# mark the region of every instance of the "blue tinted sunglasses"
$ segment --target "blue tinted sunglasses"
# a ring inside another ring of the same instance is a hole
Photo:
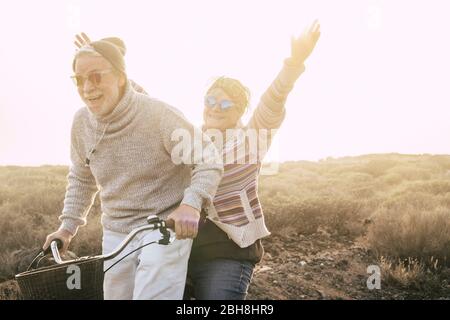
[[[222,111],[226,110],[230,108],[234,105],[232,101],[226,99],[219,102],[217,101],[216,97],[212,96],[207,96],[205,99],[205,105],[209,107],[210,108],[214,108],[218,103]]]

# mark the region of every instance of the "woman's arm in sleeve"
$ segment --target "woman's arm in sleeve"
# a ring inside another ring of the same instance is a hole
[[[262,129],[275,129],[279,128],[285,116],[285,103],[288,96],[292,90],[298,78],[305,70],[304,62],[313,50],[320,36],[320,25],[315,21],[310,28],[297,38],[292,38],[291,43],[291,56],[285,60],[282,68],[275,79],[263,94],[260,101],[257,106],[249,123],[249,128]]]

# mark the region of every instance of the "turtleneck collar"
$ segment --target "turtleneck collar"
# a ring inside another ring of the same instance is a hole
[[[128,80],[122,97],[112,112],[105,116],[97,115],[93,113],[88,109],[90,116],[90,118],[96,122],[106,124],[110,124],[118,121],[126,115],[132,106],[132,103],[134,96],[135,91],[133,90],[129,80]]]

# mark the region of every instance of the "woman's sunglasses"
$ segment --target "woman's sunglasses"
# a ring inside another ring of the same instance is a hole
[[[95,85],[99,85],[100,84],[102,80],[102,76],[105,74],[112,72],[112,69],[107,69],[109,70],[98,71],[90,73],[86,76],[76,75],[71,76],[71,78],[74,83],[77,87],[83,87],[86,80],[90,81],[91,83]]]
[[[230,108],[234,105],[232,101],[225,99],[219,102],[217,101],[216,97],[212,96],[209,96],[205,97],[205,105],[209,107],[210,108],[214,108],[218,103],[222,111],[226,110]]]

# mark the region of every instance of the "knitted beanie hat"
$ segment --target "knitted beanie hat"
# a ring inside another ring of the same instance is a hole
[[[117,46],[121,52],[124,57],[126,53],[126,46],[122,39],[121,39],[117,37],[110,37],[101,39],[103,41],[107,41]]]
[[[114,43],[115,40],[107,40],[103,39],[98,41],[91,42],[90,44],[85,46],[81,48],[78,52],[82,51],[92,51],[97,53],[110,62],[113,67],[122,73],[126,74],[126,69],[124,57],[126,50],[125,46],[121,40],[117,38],[114,38],[119,40],[124,46],[119,46]],[[74,58],[72,66],[75,72],[75,65],[78,54],[77,52]]]

